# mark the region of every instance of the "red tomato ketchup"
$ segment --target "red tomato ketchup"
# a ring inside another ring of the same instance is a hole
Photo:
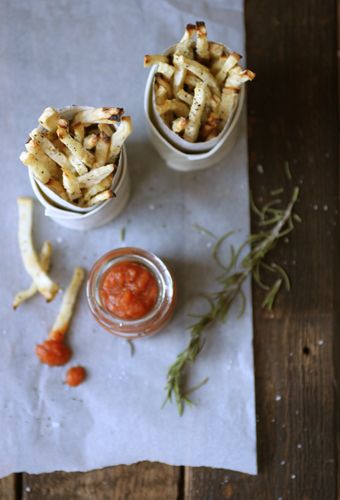
[[[166,325],[172,314],[174,309],[176,292],[175,285],[172,275],[164,262],[155,255],[145,250],[134,247],[125,247],[116,249],[104,255],[94,264],[89,276],[87,284],[87,298],[90,309],[94,317],[101,326],[111,333],[129,339],[138,338],[153,335]]]
[[[105,308],[112,314],[124,320],[137,320],[148,314],[154,307],[157,301],[159,290],[156,278],[150,270],[140,263],[132,261],[123,261],[113,265],[105,272],[99,285],[99,292],[101,300]]]

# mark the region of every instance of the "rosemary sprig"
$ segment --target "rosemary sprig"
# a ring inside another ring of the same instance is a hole
[[[189,390],[185,390],[186,377],[189,365],[194,362],[204,346],[205,338],[205,331],[213,324],[218,321],[225,321],[232,306],[236,299],[241,298],[240,315],[245,310],[245,299],[242,289],[243,284],[251,273],[256,283],[267,291],[261,306],[270,310],[283,283],[288,291],[290,286],[289,277],[282,267],[276,264],[265,264],[264,259],[282,237],[286,236],[294,228],[293,219],[293,209],[299,194],[299,189],[295,187],[290,201],[285,209],[272,208],[277,204],[277,200],[267,204],[261,210],[251,201],[253,208],[260,220],[261,230],[258,234],[252,235],[241,245],[237,251],[232,247],[228,266],[223,264],[220,257],[221,244],[233,233],[229,232],[216,241],[213,251],[213,256],[223,270],[223,274],[218,279],[221,289],[207,297],[209,308],[207,312],[198,317],[197,321],[189,327],[190,333],[190,340],[188,345],[178,356],[167,372],[166,397],[164,404],[175,399],[179,415],[183,414],[185,404],[193,404],[188,395],[199,387]],[[268,286],[262,281],[261,274],[262,269],[275,273],[277,277],[272,286]],[[247,245],[251,247],[250,251],[239,261],[240,255]]]

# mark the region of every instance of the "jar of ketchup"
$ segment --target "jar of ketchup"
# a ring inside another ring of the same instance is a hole
[[[173,313],[176,293],[175,286],[171,273],[161,259],[150,252],[135,247],[124,247],[108,252],[95,263],[90,273],[87,284],[87,296],[90,309],[97,322],[111,333],[129,339],[153,335],[159,331],[168,321]]]

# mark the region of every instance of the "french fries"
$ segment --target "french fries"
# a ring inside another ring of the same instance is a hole
[[[37,284],[33,280],[30,287],[17,293],[14,299],[13,304],[13,309],[17,309],[17,307],[34,296],[38,291]],[[40,264],[44,272],[48,272],[50,267],[50,262],[52,250],[52,246],[49,241],[45,241],[40,252],[39,259]]]
[[[48,302],[53,300],[59,289],[59,286],[53,282],[44,269],[35,251],[32,238],[33,206],[33,200],[30,198],[21,197],[17,199],[19,215],[19,227],[18,232],[19,246],[22,258],[26,271],[31,277],[40,293],[45,297]]]
[[[29,142],[25,145],[26,151],[20,154],[20,159],[32,172],[36,178],[64,200],[80,207],[92,207],[99,203],[112,197],[110,192],[114,176],[116,172],[121,150],[125,141],[132,131],[132,122],[130,116],[123,116],[124,112],[123,108],[115,107],[87,108],[75,113],[72,120],[68,120],[52,107],[47,107],[39,118],[40,127],[31,131]],[[159,81],[164,89],[163,93],[167,98],[171,90],[171,85],[164,74],[159,73]],[[164,56],[151,57],[151,61],[156,60],[169,67],[171,76],[175,70],[168,62],[168,58]],[[165,98],[159,102],[164,104]],[[96,184],[97,188],[93,190]]]
[[[255,74],[249,70],[243,70],[239,65],[240,55],[235,52],[229,52],[222,44],[208,41],[205,23],[197,20],[196,25],[188,24],[182,38],[177,44],[170,55],[148,55],[144,57],[144,66],[157,65],[153,83],[154,102],[157,111],[166,125],[185,140],[189,142],[204,142],[216,137],[229,122],[238,104],[240,86],[254,78]]]

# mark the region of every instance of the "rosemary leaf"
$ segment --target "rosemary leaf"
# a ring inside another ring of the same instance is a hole
[[[209,230],[202,226],[198,224],[195,224],[191,227],[193,227],[193,229],[199,232],[215,239],[217,239],[217,236]]]
[[[271,311],[275,300],[280,289],[283,281],[282,277],[276,281],[272,287],[268,292],[265,297],[261,305],[263,309],[264,308]]]
[[[179,414],[182,415],[186,404],[193,404],[188,397],[189,392],[185,389],[186,381],[190,365],[195,362],[203,348],[210,326],[217,322],[222,322],[226,321],[231,308],[237,299],[241,300],[240,315],[245,311],[245,299],[242,288],[243,284],[249,275],[253,274],[255,282],[268,290],[261,306],[271,310],[283,282],[289,290],[290,285],[288,276],[281,266],[274,264],[269,266],[264,262],[264,258],[276,245],[279,240],[294,229],[293,220],[293,209],[299,194],[299,189],[295,187],[290,201],[284,210],[275,209],[275,223],[271,216],[271,222],[257,234],[252,235],[236,250],[232,248],[228,266],[223,263],[220,254],[222,243],[234,232],[229,232],[217,240],[213,250],[213,257],[224,272],[217,280],[220,286],[219,290],[211,294],[208,301],[209,307],[207,312],[197,317],[197,321],[190,326],[190,340],[186,348],[178,354],[176,360],[168,369],[165,389],[166,397],[163,406],[169,401],[175,400]],[[260,266],[280,276],[269,289],[261,280],[260,271]],[[265,205],[261,210],[255,207],[261,222],[268,219],[267,215],[274,205],[279,204],[279,199]],[[250,251],[238,262],[243,249],[250,244]]]
[[[130,353],[131,357],[133,357],[135,353],[135,346],[132,340],[127,340],[127,342],[129,345],[130,349]]]

